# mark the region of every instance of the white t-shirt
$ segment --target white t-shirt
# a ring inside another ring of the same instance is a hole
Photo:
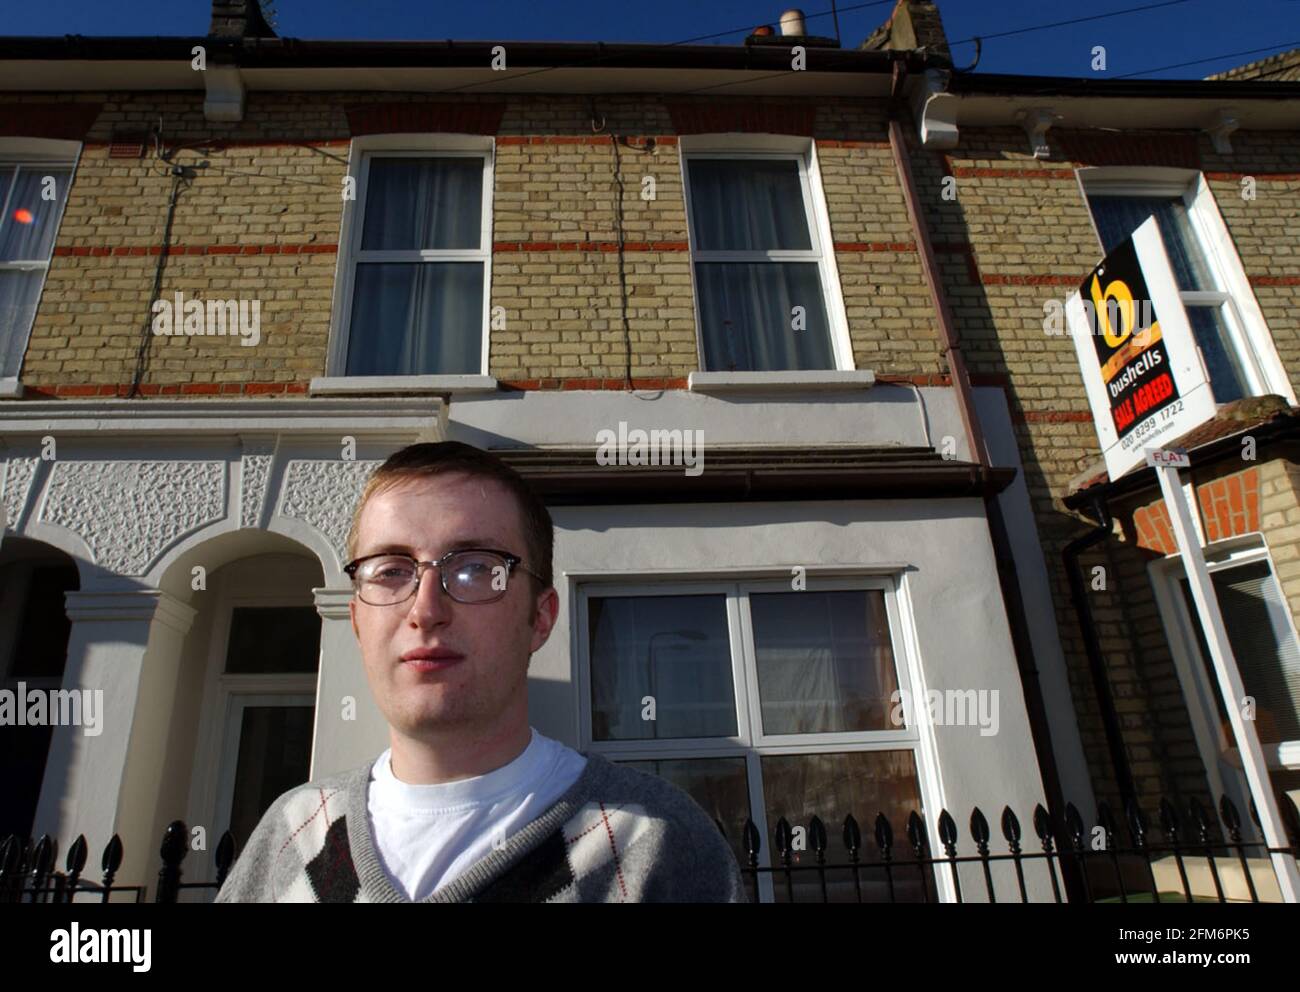
[[[523,752],[511,762],[484,775],[440,784],[408,784],[393,777],[390,747],[374,763],[367,804],[376,850],[393,886],[417,902],[457,876],[511,836],[549,808],[577,779],[588,761],[584,755],[531,729],[531,740]]]

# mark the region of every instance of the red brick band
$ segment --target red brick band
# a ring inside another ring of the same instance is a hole
[[[354,136],[390,133],[451,133],[496,135],[506,106],[503,101],[477,102],[468,103],[460,102],[438,101],[434,102],[399,102],[358,104],[345,107],[350,133]]]
[[[37,138],[81,141],[99,116],[103,107],[103,103],[71,102],[0,104],[0,136]]]
[[[327,254],[338,253],[338,244],[306,244],[304,245],[173,245],[168,248],[169,255],[226,255]],[[66,246],[55,246],[53,254],[57,256],[87,256],[98,257],[115,256],[156,256],[161,254],[161,246]]]
[[[674,131],[678,134],[723,133],[728,132],[789,134],[812,137],[816,112],[816,106],[772,104],[757,99],[740,103],[694,102],[665,101]]]

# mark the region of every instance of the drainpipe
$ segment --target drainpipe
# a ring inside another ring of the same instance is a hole
[[[1063,819],[1066,804],[1060,782],[1042,688],[1034,657],[1017,571],[1002,511],[995,495],[985,495],[984,504],[1015,656],[1024,693],[1036,758],[1049,806],[1058,814],[1052,818],[1059,851],[1070,850]],[[957,331],[944,291],[928,230],[919,206],[910,158],[900,121],[900,109],[906,106],[900,96],[907,69],[901,59],[894,62],[890,105],[889,138],[920,261],[938,320],[940,336],[970,451],[983,470],[991,467],[982,432],[975,410],[969,376]],[[1078,864],[1071,858],[1059,859],[1068,900],[1082,902],[1087,898]]]
[[[1122,738],[1121,731],[1089,598],[1079,563],[1080,555],[1088,548],[1105,542],[1112,533],[1112,521],[1104,496],[1093,496],[1093,516],[1099,523],[1098,527],[1067,544],[1062,553],[1062,559],[1070,586],[1071,595],[1081,630],[1114,774],[1123,800],[1136,799],[1136,793]]]

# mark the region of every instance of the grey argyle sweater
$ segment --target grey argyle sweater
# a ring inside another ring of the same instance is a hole
[[[591,754],[579,778],[550,808],[422,902],[748,902],[738,863],[714,822],[690,796],[664,780]],[[274,801],[242,849],[215,902],[410,902],[404,893],[392,887],[378,857],[367,815],[367,793],[373,763],[289,790]]]

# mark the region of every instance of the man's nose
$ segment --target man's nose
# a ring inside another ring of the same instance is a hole
[[[428,627],[450,622],[454,602],[441,585],[441,578],[438,568],[425,568],[421,574],[416,592],[412,599],[408,619],[418,627]]]

